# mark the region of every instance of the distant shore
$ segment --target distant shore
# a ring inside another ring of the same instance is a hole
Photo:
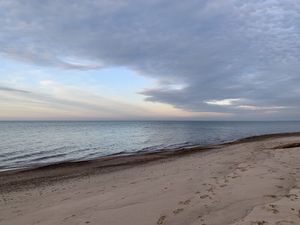
[[[0,208],[0,224],[35,224],[39,223],[44,224],[100,224],[109,225],[128,224],[132,225],[137,224],[223,224],[271,224],[286,220],[293,224],[300,224],[300,182],[300,133],[283,133],[249,137],[225,144],[151,152],[140,152],[135,154],[106,156],[98,159],[78,162],[68,162],[35,168],[29,168],[0,172],[0,189],[1,193]]]

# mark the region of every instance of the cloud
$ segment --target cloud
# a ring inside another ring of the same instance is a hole
[[[242,99],[223,99],[221,100],[213,100],[205,101],[205,103],[211,105],[226,106],[230,106],[235,105],[235,103],[240,101]]]
[[[219,106],[224,107],[229,107],[232,109],[241,109],[249,111],[261,111],[269,113],[276,112],[277,112],[284,109],[288,109],[290,107],[280,106],[263,106],[251,105],[247,105],[247,100],[243,99],[223,99],[219,100],[213,100],[205,101],[206,104],[211,105]]]
[[[300,63],[300,41],[300,4],[298,0],[253,0],[249,1],[235,0],[194,0],[186,2],[175,0],[162,1],[158,0],[119,0],[115,1],[103,0],[96,1],[92,0],[78,2],[74,0],[46,1],[31,0],[25,1],[17,0],[5,1],[1,0],[0,5],[2,19],[0,23],[0,50],[3,55],[36,64],[71,69],[99,69],[104,67],[123,66],[136,71],[145,76],[149,76],[158,80],[158,87],[141,91],[148,101],[172,104],[178,108],[194,112],[204,112],[208,111],[230,113],[234,113],[241,118],[250,117],[259,118],[272,107],[275,114],[299,118],[300,106]],[[212,100],[216,103],[225,99],[244,99],[243,105],[238,108],[234,105],[206,104]],[[238,112],[247,112],[242,115]]]
[[[30,91],[19,89],[7,87],[0,86],[0,92],[9,92],[16,93],[29,94],[30,92]]]
[[[200,118],[224,118],[232,116],[228,113],[202,112],[201,113],[193,112],[186,112],[167,105],[154,103],[149,105],[135,104],[110,97],[104,97],[89,91],[72,86],[63,85],[53,80],[41,80],[37,89],[33,91],[28,91],[24,89],[19,89],[6,86],[0,86],[0,118],[6,120],[38,120],[55,120],[59,119],[76,120],[125,120],[139,120],[149,119],[151,120],[159,118],[167,120],[174,120],[190,118],[191,119]]]

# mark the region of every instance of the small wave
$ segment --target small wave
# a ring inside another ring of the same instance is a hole
[[[195,144],[190,142],[182,142],[184,143],[180,143],[169,145],[158,145],[146,147],[140,150],[139,152],[150,151],[156,151],[170,149],[175,149],[180,148],[194,146],[199,144]]]
[[[32,160],[29,161],[31,162],[35,162],[44,161],[49,159],[60,158],[64,156],[67,156],[68,154],[63,153],[61,154],[51,155],[38,158],[36,158]]]
[[[0,158],[5,158],[9,156],[15,155],[25,152],[25,150],[17,150],[19,151],[7,152],[0,154]]]
[[[72,146],[63,146],[65,147],[60,147],[49,150],[29,153],[27,154],[18,155],[13,157],[9,157],[1,160],[3,162],[13,161],[21,159],[27,159],[31,158],[35,156],[46,155],[50,153],[56,152],[62,150],[70,148]],[[22,152],[24,152],[23,150]]]

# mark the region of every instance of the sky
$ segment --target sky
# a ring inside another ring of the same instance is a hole
[[[300,120],[300,0],[192,0],[188,1],[170,0],[88,0],[84,1],[72,0],[0,0],[0,120]]]

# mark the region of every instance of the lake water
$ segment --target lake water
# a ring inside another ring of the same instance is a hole
[[[131,153],[139,151],[154,151],[164,149],[173,149],[186,146],[216,144],[231,141],[249,136],[272,133],[289,132],[300,132],[300,122],[197,122],[191,121],[185,122],[169,121],[111,122],[100,122],[0,122],[0,170],[5,170],[9,169],[43,165],[67,161],[76,161],[90,159],[118,153]]]

